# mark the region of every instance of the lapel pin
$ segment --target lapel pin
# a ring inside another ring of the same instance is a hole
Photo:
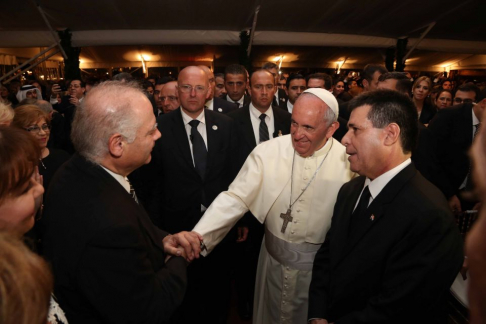
[[[280,131],[279,129],[278,134],[279,138],[281,136],[283,136],[281,129]]]
[[[218,108],[218,112],[222,112],[223,111],[222,108]]]
[[[375,216],[373,215],[371,215],[370,220],[373,221],[374,221]]]
[[[212,128],[213,130],[217,130],[218,129],[217,125],[213,125]]]

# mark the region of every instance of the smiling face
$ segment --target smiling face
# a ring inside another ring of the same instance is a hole
[[[346,147],[346,153],[350,155],[348,158],[351,170],[369,178],[372,180],[383,173],[381,169],[384,161],[386,160],[386,153],[383,149],[382,141],[386,135],[382,129],[374,128],[371,121],[367,117],[371,107],[367,105],[356,108],[352,112],[348,124],[348,131],[342,140],[342,144]]]
[[[343,81],[338,81],[335,86],[333,92],[335,96],[339,96],[345,89],[345,86]]]
[[[38,140],[39,145],[42,149],[46,148],[50,135],[50,131],[49,126],[46,121],[45,118],[41,118],[35,123],[30,124],[32,125],[28,125],[27,130],[29,130],[32,135]],[[38,133],[37,131],[38,128]]]
[[[44,192],[44,189],[41,184],[36,181],[33,174],[31,179],[22,186],[20,192],[16,194],[14,193],[9,195],[0,202],[0,229],[15,233],[19,237],[23,235],[33,227],[36,213],[40,206],[41,202],[41,197]]]
[[[329,126],[328,127],[324,117],[327,109],[330,109],[324,102],[314,95],[307,94],[299,97],[293,108],[291,123],[291,135],[293,147],[298,154],[303,157],[309,157],[316,151],[323,147],[339,125],[336,121]]]

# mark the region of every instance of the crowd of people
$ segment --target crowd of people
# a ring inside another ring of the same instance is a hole
[[[249,73],[242,65],[232,64],[216,75],[206,66],[189,66],[181,70],[176,79],[166,76],[136,80],[128,73],[119,73],[110,80],[71,80],[66,84],[44,85],[35,80],[11,83],[0,88],[0,323],[227,323],[233,279],[239,316],[254,323],[447,323],[449,290],[460,271],[471,276],[470,305],[471,321],[484,321],[485,262],[484,217],[480,215],[470,234],[466,251],[455,219],[483,213],[485,152],[483,121],[486,117],[486,90],[472,83],[453,84],[453,80],[390,72],[382,65],[368,64],[360,73],[350,72],[343,79],[323,73],[283,73],[271,61]]]

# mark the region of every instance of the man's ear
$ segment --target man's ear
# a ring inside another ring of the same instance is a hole
[[[122,156],[123,155],[124,147],[126,144],[126,142],[121,134],[117,133],[115,133],[110,137],[108,141],[108,145],[109,151],[111,155],[118,158]]]
[[[326,137],[327,139],[331,138],[337,129],[338,129],[340,125],[338,121],[335,121],[329,126],[327,131],[326,133]]]
[[[390,124],[386,126],[383,130],[385,132],[385,136],[384,143],[386,146],[390,146],[394,144],[398,141],[399,141],[401,130],[397,123],[390,123]]]

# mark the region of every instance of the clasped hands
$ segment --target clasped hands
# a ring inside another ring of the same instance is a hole
[[[179,233],[171,235],[166,236],[163,240],[164,250],[169,256],[182,256],[189,262],[193,261],[195,258],[199,258],[201,250],[201,246],[203,241],[203,237],[199,234],[195,232],[190,232],[184,231]]]

